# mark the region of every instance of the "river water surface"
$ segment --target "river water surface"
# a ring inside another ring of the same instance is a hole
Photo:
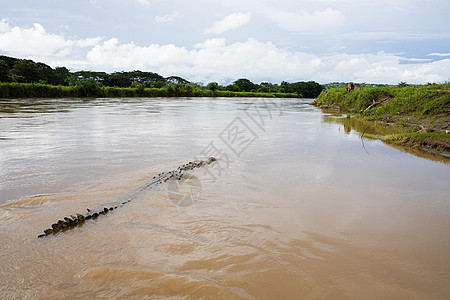
[[[114,99],[0,100],[0,299],[119,298],[290,299],[449,299],[450,289],[450,165],[443,162],[427,160],[387,146],[380,141],[364,140],[364,148],[358,132],[351,131],[309,104],[309,99]],[[160,172],[172,170],[196,158],[215,156],[219,160],[209,167],[189,171],[191,181],[169,182],[143,190],[128,204],[72,230],[38,239],[42,231],[61,218],[122,201]],[[179,197],[189,197],[190,202],[180,205]]]

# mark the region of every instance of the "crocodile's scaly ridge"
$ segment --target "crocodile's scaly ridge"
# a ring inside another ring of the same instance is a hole
[[[109,212],[123,206],[138,197],[140,193],[170,180],[181,180],[187,170],[188,171],[213,163],[217,160],[213,157],[211,157],[206,160],[195,160],[183,165],[175,170],[161,173],[155,176],[140,187],[131,195],[124,200],[112,205],[104,207],[102,209],[94,211],[87,208],[87,214],[76,214],[76,216],[64,217],[63,221],[62,219],[51,225],[51,228],[44,230],[44,234],[39,235],[38,238],[42,238],[51,235],[55,235],[61,232],[64,232],[82,225],[89,220],[95,220],[102,215],[106,215]]]

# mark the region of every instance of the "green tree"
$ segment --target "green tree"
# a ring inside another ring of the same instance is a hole
[[[314,98],[318,97],[318,96],[324,88],[323,86],[313,81],[305,82],[288,83],[283,81],[280,86],[280,91],[284,93],[296,93],[299,97],[310,98]]]
[[[322,85],[316,82],[312,81],[308,81],[306,84],[308,92],[307,95],[308,98],[314,98],[318,97],[324,88]]]
[[[140,96],[144,96],[145,92],[145,86],[143,84],[136,80],[137,81],[134,81],[131,85],[132,88],[136,89],[138,95]]]
[[[195,85],[190,84],[186,84],[185,86],[184,84],[184,96],[188,97],[192,97],[194,94],[194,89]]]
[[[135,71],[137,70],[130,72],[124,72],[123,74],[129,77],[129,79],[133,82],[138,82],[143,85],[147,87],[156,87],[154,86],[158,84],[158,82],[162,82],[163,84],[159,86],[164,86],[166,81],[165,78],[160,75],[156,73],[150,72]]]
[[[33,61],[29,60],[18,60],[20,61],[16,62],[10,73],[15,80],[19,82],[31,83],[38,82],[43,79],[42,72],[41,68],[35,63]]]
[[[178,76],[171,76],[166,78],[166,82],[170,85],[171,84],[179,84],[183,85],[191,83],[190,82]]]
[[[49,66],[43,63],[36,63],[37,67],[40,69],[41,77],[40,82],[47,83],[53,85],[57,85],[57,78],[55,70],[53,69]]]
[[[109,75],[108,74],[104,72],[86,71],[77,71],[79,72],[71,73],[72,76],[74,76],[75,80],[87,80],[87,79],[96,81],[98,83],[103,85]],[[73,82],[73,79],[69,79],[72,80]]]
[[[0,82],[9,82],[10,80],[9,75],[10,69],[8,65],[5,61],[1,60],[0,61]]]
[[[59,85],[68,85],[69,83],[70,74],[69,70],[65,67],[57,67],[55,68],[56,84]]]
[[[207,89],[208,89],[214,92],[215,91],[219,89],[219,84],[216,82],[212,82],[207,85]]]
[[[295,92],[293,87],[292,84],[288,83],[289,82],[282,81],[280,85],[280,92],[285,93],[293,93]]]
[[[279,85],[275,84],[273,84],[266,82],[262,82],[259,87],[258,92],[273,93],[275,93],[280,92],[280,88]]]
[[[250,92],[258,86],[256,85],[249,80],[249,79],[242,78],[237,80],[232,84],[235,86],[236,86],[238,91],[245,92]]]
[[[0,56],[0,60],[2,60],[7,63],[7,64],[10,70],[11,69],[12,69],[14,65],[18,60],[19,62],[19,59],[11,57],[5,56]]]
[[[165,86],[166,86],[166,85],[165,81],[148,81],[147,84],[148,87],[157,88],[161,88]]]
[[[101,95],[101,87],[99,83],[92,79],[84,79],[78,81],[75,86],[80,96],[86,97],[99,96]]]
[[[132,83],[132,81],[128,73],[122,72],[117,72],[110,75],[106,78],[105,83],[107,86],[114,87],[130,87]]]

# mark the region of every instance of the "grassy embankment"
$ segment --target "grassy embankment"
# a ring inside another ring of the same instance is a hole
[[[395,134],[380,133],[370,136],[379,138],[386,143],[434,152],[450,153],[450,133],[450,117],[450,83],[438,85],[434,84],[417,86],[391,87],[375,87],[357,88],[349,94],[345,89],[330,89],[322,92],[313,104],[320,107],[335,109],[342,113],[350,114],[358,120],[366,122],[379,122],[390,124]]]
[[[74,86],[56,86],[44,84],[24,83],[0,83],[0,98],[59,98],[90,97],[98,98],[107,97],[253,97],[276,98],[294,98],[300,96],[295,93],[267,93],[245,92],[237,92],[218,90],[213,91],[205,88],[203,89],[197,88],[190,85],[177,85],[160,88],[146,88],[142,87],[136,88],[130,88],[108,87],[91,84],[82,84]]]

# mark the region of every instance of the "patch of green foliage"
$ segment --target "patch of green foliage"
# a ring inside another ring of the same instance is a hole
[[[77,97],[80,92],[75,87],[59,86],[54,86],[45,84],[31,83],[32,84],[24,83],[0,83],[0,98],[20,98],[24,97],[37,98],[50,98],[73,97]]]
[[[381,117],[397,115],[408,115],[420,118],[424,118],[446,112],[450,107],[450,84],[444,84],[442,85],[405,86],[401,87],[393,88],[394,97],[386,104],[375,108],[369,111],[365,112],[365,115],[377,117]]]
[[[386,87],[377,87],[357,88],[353,91],[349,93],[343,88],[331,89],[322,92],[314,104],[320,106],[339,106],[342,112],[358,114],[379,119],[390,116],[399,115],[407,115],[422,118],[448,112],[450,107],[450,83],[444,84],[414,85],[405,85]],[[370,109],[366,110],[369,106],[375,103],[388,99],[388,100]]]
[[[318,98],[313,104],[321,106],[324,105],[339,106],[343,112],[355,113],[359,113],[363,111],[373,103],[377,101],[382,97],[393,97],[394,95],[392,88],[388,87],[369,87],[365,88],[357,88],[353,91],[349,93],[346,89],[342,88],[333,89],[324,91],[320,94]]]
[[[247,92],[238,92],[206,89],[190,84],[178,84],[167,86],[160,88],[146,88],[142,86],[124,88],[103,86],[91,79],[79,81],[73,86],[55,86],[46,84],[32,83],[0,83],[0,98],[56,98],[79,97],[95,97],[99,98],[106,97],[250,97],[273,98],[296,98],[298,95],[294,93],[269,93]]]

